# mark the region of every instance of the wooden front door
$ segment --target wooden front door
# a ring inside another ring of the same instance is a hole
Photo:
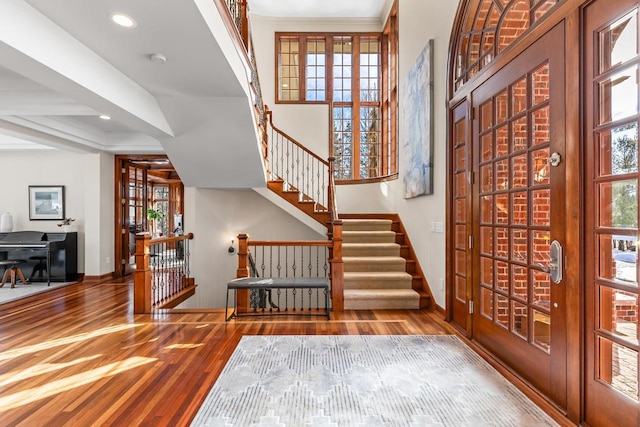
[[[638,287],[638,251],[640,239],[638,224],[638,189],[640,177],[638,158],[639,89],[639,2],[626,0],[598,0],[588,5],[584,12],[585,128],[585,325],[585,421],[591,425],[640,426],[639,382]]]
[[[453,175],[452,184],[448,194],[452,194],[450,223],[452,228],[453,242],[449,259],[452,270],[451,278],[453,285],[449,299],[451,310],[451,322],[467,336],[470,336],[470,327],[471,323],[469,305],[471,298],[471,280],[468,274],[471,270],[471,260],[468,235],[470,234],[471,214],[470,204],[471,190],[469,183],[470,159],[470,145],[468,141],[468,104],[465,100],[455,107],[452,112],[452,123],[451,170]]]
[[[566,317],[563,257],[562,253],[566,240],[565,215],[565,103],[564,26],[559,24],[471,93],[474,116],[472,129],[474,182],[472,199],[473,259],[473,338],[562,408],[566,407],[567,394],[566,335]]]

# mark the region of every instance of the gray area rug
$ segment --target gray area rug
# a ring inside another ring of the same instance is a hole
[[[244,336],[193,421],[191,426],[368,426],[549,426],[557,424],[467,346],[454,336]]]
[[[0,290],[0,304],[13,301],[32,295],[44,292],[64,286],[77,283],[78,282],[52,282],[48,287],[46,282],[28,282],[27,286],[20,282],[18,283],[12,289],[10,283],[6,283]],[[0,280],[2,277],[0,274]]]

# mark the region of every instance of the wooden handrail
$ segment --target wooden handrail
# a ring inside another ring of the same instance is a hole
[[[191,241],[194,237],[193,233],[189,233],[183,236],[163,237],[155,238],[150,240],[151,244],[156,244],[181,241],[187,239]]]
[[[244,60],[242,61],[248,75],[250,75],[250,63],[246,46],[241,34],[232,17],[228,6],[224,0],[214,0],[214,3],[219,12],[232,39],[236,51]],[[242,20],[246,19],[246,7],[243,7],[245,16]]]
[[[318,240],[308,241],[304,240],[298,241],[254,241],[253,240],[248,243],[249,246],[330,246],[331,242],[325,240],[317,241]]]
[[[268,105],[265,105],[265,115],[269,117],[269,123],[274,130],[286,138],[295,145],[304,151],[308,153],[317,160],[326,166],[330,165],[328,161],[322,158],[313,152],[293,138],[286,133],[281,130],[274,125],[272,119],[272,111],[268,109]]]

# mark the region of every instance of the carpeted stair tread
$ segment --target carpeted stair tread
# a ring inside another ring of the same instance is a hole
[[[343,243],[343,256],[392,256],[396,257],[400,256],[400,245],[395,243]]]
[[[418,293],[411,289],[344,289],[344,308],[348,310],[371,309],[420,309],[420,297]]]
[[[406,260],[401,257],[375,256],[377,257],[343,257],[344,269],[345,272],[376,272],[399,271],[404,272],[406,268],[405,269]]]
[[[405,272],[344,272],[344,289],[411,289],[413,279],[411,275]]]
[[[391,230],[392,221],[387,219],[343,219],[343,231],[384,231]]]
[[[414,280],[412,275],[407,272],[407,260],[402,256],[402,247],[397,242],[397,233],[393,229],[393,221],[389,219],[358,219],[343,219],[343,248],[344,276],[344,308],[350,310],[385,309],[420,309],[420,294],[412,289]]]
[[[396,233],[392,231],[343,231],[343,243],[395,243],[396,239]]]

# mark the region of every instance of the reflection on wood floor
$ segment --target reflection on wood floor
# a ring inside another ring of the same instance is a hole
[[[440,334],[453,333],[452,329],[435,314],[427,311],[352,311],[333,314],[331,322],[323,318],[288,317],[280,319],[249,318],[224,323],[224,310],[211,310],[207,312],[169,311],[152,315],[132,315],[132,297],[133,287],[131,282],[113,282],[93,286],[72,285],[28,298],[0,305],[0,425],[62,426],[115,425],[183,426],[189,424],[240,339],[243,335],[372,334]]]

